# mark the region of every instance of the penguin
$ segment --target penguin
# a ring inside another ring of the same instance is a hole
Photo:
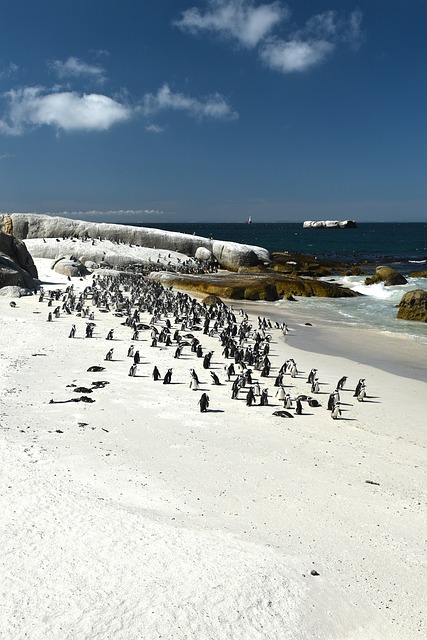
[[[260,401],[260,406],[267,406],[268,404],[268,391],[265,387],[262,392],[261,394]]]
[[[105,358],[106,361],[111,361],[112,359],[114,349],[113,348],[109,350],[106,355]]]
[[[284,408],[287,409],[291,409],[292,407],[292,400],[290,394],[286,394],[286,396],[284,400]]]
[[[343,389],[345,384],[347,380],[347,378],[348,377],[344,376],[338,381],[336,389],[338,390],[342,390]]]
[[[366,396],[366,388],[364,384],[361,387],[357,396],[357,400],[360,402],[362,402]]]
[[[134,363],[135,364],[139,364],[140,362],[140,354],[138,350],[136,351],[135,352],[133,357]]]
[[[341,416],[341,412],[342,413],[338,403],[337,403],[331,412],[331,418],[335,420]]]
[[[327,409],[330,411],[333,411],[336,405],[336,400],[335,393],[331,393],[329,396],[327,405]]]
[[[159,380],[161,376],[159,371],[157,367],[158,366],[154,366],[153,373],[152,371],[152,376],[155,382]]]
[[[76,333],[76,326],[77,325],[73,324],[71,329],[70,331],[69,338],[74,338]]]
[[[246,397],[246,405],[251,407],[255,400],[254,392],[252,387],[250,387]]]
[[[286,396],[286,394],[285,389],[283,385],[280,385],[276,393],[276,398],[277,396],[278,400],[285,400]]]
[[[359,381],[356,386],[355,393],[354,391],[353,397],[358,397],[360,391],[364,385],[365,381],[365,379],[359,379]]]
[[[130,345],[129,350],[128,348],[127,356],[129,357],[133,357],[134,355],[134,345]]]
[[[169,384],[171,383],[172,373],[172,368],[170,368],[165,375],[163,380],[163,384]]]
[[[317,369],[313,368],[312,368],[310,372],[306,382],[310,384],[312,384],[314,378],[316,373],[317,373]]]
[[[198,405],[199,403],[200,408],[200,412],[207,412],[209,405],[209,396],[205,393],[203,393],[199,400]]]
[[[136,376],[137,366],[136,364],[132,364],[129,370],[128,376],[129,375],[130,377],[134,377]]]
[[[301,415],[302,413],[302,404],[300,399],[298,398],[297,397],[296,403],[295,414],[297,415]]]
[[[110,329],[106,337],[106,340],[113,340],[114,329]]]
[[[221,383],[216,373],[212,372],[210,372],[210,374],[212,378],[212,383],[215,385],[220,386],[221,384]]]

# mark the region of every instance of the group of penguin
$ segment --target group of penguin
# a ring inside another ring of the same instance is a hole
[[[132,341],[138,341],[140,331],[150,330],[152,348],[160,345],[174,348],[174,358],[179,360],[185,347],[190,347],[196,358],[201,358],[204,369],[210,369],[213,351],[204,351],[202,344],[195,334],[199,332],[219,339],[223,349],[222,354],[225,360],[224,373],[224,382],[231,382],[231,398],[236,399],[244,392],[247,406],[257,405],[268,406],[268,388],[260,389],[260,380],[254,379],[253,369],[259,371],[259,378],[270,378],[271,362],[269,357],[271,336],[270,330],[278,329],[285,335],[288,331],[286,324],[272,323],[268,318],[258,317],[258,326],[254,328],[244,310],[239,310],[240,320],[236,316],[234,309],[221,302],[211,306],[198,302],[187,294],[173,291],[144,277],[121,274],[114,276],[110,274],[104,276],[95,276],[91,285],[85,287],[81,293],[76,293],[72,284],[63,291],[59,290],[47,292],[41,290],[39,300],[48,302],[49,306],[62,301],[48,316],[48,321],[59,317],[60,313],[73,314],[90,320],[86,324],[85,337],[91,338],[95,327],[93,307],[97,307],[99,312],[112,314],[125,319],[121,324],[132,330]],[[297,365],[293,359],[289,359],[280,367],[274,383],[277,388],[276,398],[283,402],[283,411],[276,411],[272,414],[282,417],[294,417],[289,410],[294,409],[295,415],[302,415],[304,400],[311,407],[322,406],[313,395],[321,393],[317,369],[312,368],[306,382],[310,385],[311,395],[300,394],[293,399],[286,390],[285,375],[289,374],[292,379],[298,377]],[[343,414],[340,405],[340,394],[348,378],[344,375],[338,382],[334,391],[329,396],[327,408],[332,418],[337,419]],[[135,378],[141,355],[132,343],[126,354],[134,359],[128,375]],[[353,395],[361,402],[366,396],[365,379],[360,379]],[[208,411],[210,399],[205,391],[197,402],[201,413]],[[190,371],[190,389],[197,391],[200,383],[194,366]],[[210,371],[211,385],[218,386],[222,384],[216,372]],[[163,377],[163,384],[170,384],[174,368],[170,367]],[[158,369],[155,365],[151,376],[155,382],[162,378]],[[141,321],[141,313],[147,313],[152,317],[147,325]],[[112,361],[114,348],[110,348],[104,357],[105,361]],[[109,329],[105,340],[114,340],[114,329]],[[76,326],[74,323],[69,334],[70,339],[76,337]],[[173,332],[171,318],[177,327]]]

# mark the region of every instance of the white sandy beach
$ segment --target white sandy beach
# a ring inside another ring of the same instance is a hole
[[[1,296],[0,380],[2,385],[0,435],[1,482],[0,561],[1,581],[0,636],[6,640],[153,640],[158,638],[207,640],[410,639],[426,637],[426,495],[425,367],[427,346],[358,329],[350,335],[328,327],[304,326],[300,312],[292,309],[284,319],[291,331],[285,337],[279,329],[271,330],[271,375],[259,382],[269,390],[269,406],[246,406],[243,394],[231,401],[231,382],[224,382],[222,349],[217,337],[199,336],[205,348],[213,350],[212,368],[224,384],[212,386],[209,373],[187,346],[178,360],[172,347],[150,347],[150,332],[142,331],[135,346],[142,354],[136,377],[128,377],[132,329],[121,324],[124,319],[95,309],[95,338],[85,339],[86,319],[63,314],[47,323],[48,305],[32,296],[18,299],[14,308]],[[295,358],[299,372],[298,378],[285,377],[290,395],[309,394],[308,371],[316,366],[321,384],[320,407],[304,406],[304,414],[288,420],[271,415],[284,404],[275,398],[274,378],[287,358]],[[340,420],[332,420],[325,404],[342,375],[349,377],[341,397],[343,413]],[[76,396],[71,385],[89,387],[94,380],[110,383],[92,393],[94,403],[59,403]],[[70,284],[65,277],[48,271],[49,260],[36,260],[41,280],[63,290]],[[154,364],[163,374],[173,366],[172,385],[151,379]],[[352,393],[359,378],[366,378],[367,398],[359,403]],[[258,314],[278,316],[274,305],[244,306]],[[195,367],[202,383],[198,392],[189,389],[190,368]],[[201,414],[197,403],[204,390],[210,397],[209,412]],[[92,283],[92,277],[72,280],[76,289]],[[377,353],[391,352],[384,371]],[[399,371],[396,343],[401,346],[403,369]],[[95,364],[106,368],[97,374],[86,370]],[[111,346],[115,349],[112,362],[103,360]],[[73,322],[77,329],[75,339],[67,338]],[[114,341],[104,339],[114,327]]]

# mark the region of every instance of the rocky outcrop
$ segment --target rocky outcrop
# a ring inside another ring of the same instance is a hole
[[[34,289],[37,285],[36,281],[38,277],[37,270],[33,260],[24,243],[13,236],[0,230],[0,287],[9,286],[16,286],[25,288]]]
[[[396,318],[414,321],[427,322],[427,292],[418,288],[417,290],[406,292],[400,301],[397,316]]]
[[[322,220],[318,221],[303,221],[303,228],[356,228],[357,226],[356,222],[351,220]]]
[[[230,299],[275,301],[281,299],[291,299],[291,296],[298,296],[309,297],[313,296],[326,297],[354,297],[360,295],[352,290],[342,287],[334,283],[330,283],[308,278],[293,277],[275,273],[204,274],[200,275],[185,275],[163,272],[151,273],[150,278],[166,286],[173,286],[179,289],[196,291],[207,294],[213,294],[223,299]]]
[[[115,224],[97,223],[76,220],[39,214],[23,214],[13,213],[0,215],[0,228],[11,225],[15,236],[21,239],[42,238],[83,238],[108,240],[115,243],[179,252],[189,257],[194,257],[198,247],[204,247],[210,251],[221,267],[236,271],[241,265],[248,266],[254,266],[269,261],[269,252],[264,248],[229,242],[213,240],[199,236],[170,232],[157,229]]]
[[[385,286],[394,286],[408,283],[404,276],[395,270],[388,266],[378,266],[376,269],[376,274],[373,276],[365,279],[365,285],[369,285],[381,282],[383,282]]]

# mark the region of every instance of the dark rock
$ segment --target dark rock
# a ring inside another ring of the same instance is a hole
[[[383,282],[385,286],[394,286],[408,283],[405,277],[395,270],[388,266],[378,266],[376,269],[376,274],[373,276],[365,279],[365,284],[367,285],[374,284],[379,282]]]
[[[16,286],[31,289],[36,289],[38,275],[36,267],[31,256],[24,243],[13,236],[0,230],[0,288],[6,286]]]
[[[400,301],[397,316],[397,318],[407,320],[423,322],[427,322],[427,292],[421,289],[406,292]]]

